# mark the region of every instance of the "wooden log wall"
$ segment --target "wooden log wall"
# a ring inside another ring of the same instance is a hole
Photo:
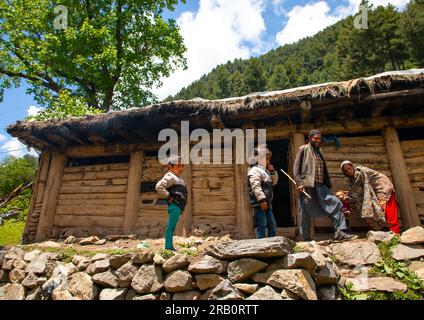
[[[417,208],[418,213],[420,217],[421,223],[424,223],[424,140],[410,140],[406,141],[402,141],[401,144],[404,155],[405,161],[407,166],[407,170],[412,190]]]
[[[153,189],[149,192],[142,192],[140,198],[141,202],[138,211],[136,226],[136,233],[142,236],[155,237],[165,236],[164,234],[168,217],[166,204],[157,204],[158,197],[156,191],[154,190],[154,186],[163,176],[167,171],[167,167],[161,164],[156,157],[144,157],[142,167],[141,184],[146,183],[153,183]]]
[[[380,172],[392,179],[392,175],[383,136],[365,136],[363,137],[339,137],[341,145],[339,148],[333,143],[325,143],[322,147],[333,185],[333,192],[335,193],[340,190],[348,190],[348,180],[341,171],[340,166],[341,162],[345,160],[349,160],[356,164],[365,166]],[[350,217],[350,227],[367,227],[367,225],[357,212]],[[331,227],[330,219],[324,218],[315,219],[316,227]]]
[[[72,167],[65,167],[64,169],[57,207],[54,221],[54,225],[57,230],[66,231],[66,229],[72,230],[74,235],[79,235],[83,236],[90,233],[101,234],[107,229],[111,233],[117,233],[122,232],[122,228],[126,201],[129,167],[128,163],[117,163],[113,164],[107,164],[91,165]]]

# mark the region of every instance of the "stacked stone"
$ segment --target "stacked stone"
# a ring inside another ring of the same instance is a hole
[[[292,300],[296,299],[313,300],[331,300],[338,299],[337,283],[345,284],[350,281],[358,291],[362,291],[361,282],[354,282],[359,278],[348,276],[359,266],[370,266],[381,259],[377,244],[368,240],[327,244],[311,242],[296,243],[284,237],[276,237],[257,240],[255,239],[216,243],[207,248],[202,255],[195,257],[177,254],[167,259],[146,249],[133,254],[115,255],[111,256],[100,253],[91,258],[75,255],[70,263],[60,262],[57,253],[44,253],[37,250],[26,252],[18,247],[0,252],[0,300],[18,299],[23,300],[49,299],[58,300],[242,300]],[[367,291],[406,291],[406,286],[390,278],[369,278]],[[395,258],[403,257],[413,249],[414,259],[424,256],[424,249],[421,244],[399,244],[408,250],[394,248],[393,253]],[[378,241],[390,235],[373,234],[374,237],[381,236]],[[416,241],[409,238],[407,233],[403,241]],[[422,266],[415,260],[417,270]]]

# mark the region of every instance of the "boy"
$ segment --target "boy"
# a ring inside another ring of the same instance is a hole
[[[180,216],[185,208],[187,201],[187,191],[185,183],[181,177],[184,169],[181,161],[181,157],[175,156],[170,158],[168,165],[168,171],[160,181],[156,185],[156,190],[160,198],[166,198],[168,205],[168,214],[169,214],[166,233],[165,236],[165,249],[175,251],[173,244],[173,235]]]
[[[270,161],[272,154],[270,150],[265,146],[259,146],[254,149],[254,158],[257,164],[250,169],[248,173],[249,185],[250,203],[255,211],[257,230],[256,237],[258,239],[266,237],[266,228],[268,228],[268,237],[274,237],[276,234],[276,222],[272,210],[273,186],[278,183],[278,175]]]

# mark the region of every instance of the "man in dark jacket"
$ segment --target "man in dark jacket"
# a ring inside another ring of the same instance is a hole
[[[294,175],[299,193],[299,203],[300,231],[301,235],[305,241],[311,241],[310,234],[311,217],[328,216],[333,224],[335,231],[335,239],[341,241],[348,240],[352,240],[358,237],[347,233],[348,230],[342,208],[342,204],[338,198],[331,192],[331,182],[324,157],[320,147],[321,143],[321,133],[317,130],[313,130],[308,134],[309,143],[299,148],[294,165]],[[305,191],[312,197],[310,199],[306,197],[303,191]]]

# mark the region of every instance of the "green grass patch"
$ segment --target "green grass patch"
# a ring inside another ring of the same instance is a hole
[[[18,220],[11,219],[13,220],[6,220],[2,226],[0,226],[0,246],[13,245],[15,245],[20,244],[23,231],[25,226],[25,222],[23,221]]]

